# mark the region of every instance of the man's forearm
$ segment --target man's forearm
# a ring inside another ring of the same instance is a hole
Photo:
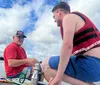
[[[24,64],[27,64],[27,59],[20,59],[22,60],[16,59],[9,59],[8,61],[8,65],[12,67],[16,67]]]
[[[72,50],[72,46],[64,45],[63,45],[61,49],[60,61],[57,73],[58,78],[59,77],[63,76],[63,74],[69,61],[71,54]]]

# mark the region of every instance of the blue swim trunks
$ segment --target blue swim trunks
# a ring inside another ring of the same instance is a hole
[[[71,57],[65,71],[65,74],[75,78],[81,80],[85,82],[95,82],[100,81],[100,58],[97,58],[93,56],[89,56],[85,55],[87,56],[81,55],[77,56],[71,56]],[[57,70],[58,68],[59,62],[59,58],[61,57],[57,56],[52,56],[49,61],[49,66],[53,69]]]
[[[27,67],[25,68],[19,73],[13,76],[7,76],[7,78],[20,78],[21,75],[22,77],[23,73],[26,74],[26,79],[30,80],[32,75],[32,67]]]

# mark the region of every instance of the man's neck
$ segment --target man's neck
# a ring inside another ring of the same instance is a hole
[[[66,15],[71,14],[69,12],[67,13],[63,13],[62,18],[63,19]]]
[[[22,46],[17,43],[18,42],[13,41],[16,45],[20,46]]]

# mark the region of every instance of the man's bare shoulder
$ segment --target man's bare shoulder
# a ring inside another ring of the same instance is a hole
[[[75,32],[76,28],[76,22],[77,24],[76,19],[76,17],[72,14],[68,14],[64,16],[66,17],[63,18],[63,23],[64,37],[65,41],[66,41],[72,42]],[[70,40],[71,41],[69,41],[69,40]]]
[[[66,14],[63,19],[64,20],[68,20],[69,21],[70,20],[77,21],[77,20],[79,16],[78,16],[74,14]]]
[[[75,32],[76,32],[82,28],[85,24],[84,20],[79,16],[75,14],[67,14],[63,19],[63,21],[64,23],[65,21],[66,25],[70,25],[68,24],[73,25],[75,26],[74,29],[75,27]]]
[[[77,16],[74,14],[66,14],[63,19],[63,25],[65,28],[67,31],[69,29],[70,30],[73,29],[71,30],[75,30],[75,29],[77,22]],[[66,28],[67,28],[67,29],[66,29]]]

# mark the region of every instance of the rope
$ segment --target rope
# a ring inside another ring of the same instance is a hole
[[[28,71],[28,67],[25,73],[22,71],[19,77],[19,83],[23,84],[26,78],[27,73]]]

